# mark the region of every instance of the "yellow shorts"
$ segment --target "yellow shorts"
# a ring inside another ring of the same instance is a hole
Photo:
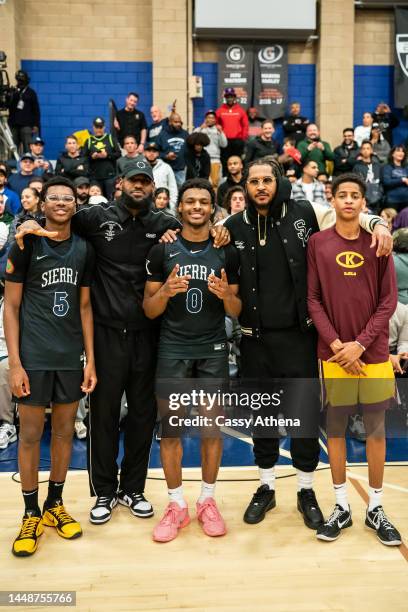
[[[368,364],[363,367],[365,376],[348,374],[339,364],[321,360],[320,368],[325,404],[330,407],[356,407],[376,409],[386,409],[391,401],[395,396],[395,378],[391,361],[375,364]]]

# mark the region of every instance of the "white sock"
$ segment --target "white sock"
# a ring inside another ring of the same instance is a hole
[[[334,487],[335,496],[336,500],[336,504],[337,504],[343,508],[343,510],[349,510],[349,505],[347,495],[347,486],[346,481],[345,483],[338,485],[333,485]]]
[[[382,505],[382,499],[383,489],[381,488],[376,489],[369,486],[369,498],[368,511],[371,511],[378,506]]]
[[[201,488],[201,493],[199,498],[198,499],[198,503],[203,503],[206,499],[210,498],[214,498],[216,483],[211,484],[207,483],[204,481],[202,481]]]
[[[275,488],[275,469],[273,466],[272,468],[262,469],[264,468],[259,468],[259,470],[261,485],[268,485],[268,486],[270,490],[274,490]]]
[[[305,472],[298,469],[297,470],[297,480],[298,492],[302,489],[313,489],[314,472]]]
[[[188,507],[187,506],[187,504],[184,498],[183,493],[183,489],[182,485],[178,487],[173,489],[168,489],[168,493],[170,502],[175,502],[182,508]]]

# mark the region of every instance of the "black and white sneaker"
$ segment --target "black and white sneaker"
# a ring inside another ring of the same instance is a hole
[[[367,510],[365,524],[368,527],[376,531],[377,536],[381,543],[387,546],[397,546],[401,545],[402,541],[400,533],[398,531],[387,518],[385,514],[382,506],[378,506],[371,511]]]
[[[118,500],[116,493],[114,496],[101,496],[97,497],[95,504],[92,508],[90,512],[90,522],[94,524],[102,524],[107,522],[111,519],[112,511],[117,504]]]
[[[122,505],[128,506],[133,515],[142,518],[148,518],[154,515],[153,507],[146,499],[142,493],[126,493],[121,490],[118,493],[118,502]]]
[[[341,530],[352,526],[351,510],[344,510],[340,505],[336,504],[333,512],[327,521],[317,529],[316,536],[319,539],[326,541],[334,541],[340,536]]]

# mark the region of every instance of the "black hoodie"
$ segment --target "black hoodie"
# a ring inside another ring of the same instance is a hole
[[[312,324],[307,312],[307,289],[306,276],[307,270],[306,253],[307,239],[315,232],[319,230],[317,219],[310,202],[290,200],[291,184],[285,177],[277,180],[277,192],[266,217],[259,216],[251,200],[246,211],[229,217],[225,223],[231,235],[231,240],[240,253],[240,294],[244,303],[240,319],[243,334],[254,337],[259,337],[262,331],[300,326],[305,331]],[[260,241],[266,239],[266,246],[261,246]]]

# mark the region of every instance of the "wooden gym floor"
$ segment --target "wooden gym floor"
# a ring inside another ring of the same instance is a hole
[[[222,468],[216,494],[219,506],[227,523],[228,535],[214,540],[204,535],[195,518],[195,503],[199,490],[200,472],[195,468],[186,468],[184,478],[197,480],[184,484],[192,521],[173,542],[166,544],[153,543],[150,532],[168,502],[161,469],[150,469],[146,494],[155,507],[156,517],[144,520],[133,517],[127,508],[118,505],[110,522],[103,526],[92,526],[87,519],[91,501],[88,496],[87,473],[82,471],[70,472],[64,496],[66,508],[82,523],[84,537],[71,542],[62,540],[53,529],[47,527],[34,557],[17,559],[11,555],[10,548],[17,531],[22,513],[19,484],[13,481],[10,473],[0,473],[0,486],[2,493],[2,528],[0,532],[0,590],[72,590],[77,592],[76,610],[92,611],[163,610],[203,611],[262,610],[282,612],[351,612],[364,610],[401,612],[408,610],[408,551],[406,546],[389,548],[382,545],[373,532],[364,527],[365,500],[368,483],[366,466],[349,466],[348,477],[349,498],[352,507],[354,526],[344,531],[336,543],[317,542],[313,532],[305,527],[296,507],[296,478],[282,478],[277,481],[277,507],[258,525],[250,526],[242,523],[242,513],[258,484],[256,468]],[[397,466],[389,465],[385,468],[384,506],[387,512],[408,542],[408,463]],[[334,503],[329,469],[323,469],[316,474],[315,489],[325,517],[331,512]],[[278,466],[278,477],[294,474],[291,466]],[[40,486],[41,502],[46,494],[46,483]],[[23,609],[52,610],[57,608],[37,606]],[[44,481],[48,475],[42,471],[41,476]]]

